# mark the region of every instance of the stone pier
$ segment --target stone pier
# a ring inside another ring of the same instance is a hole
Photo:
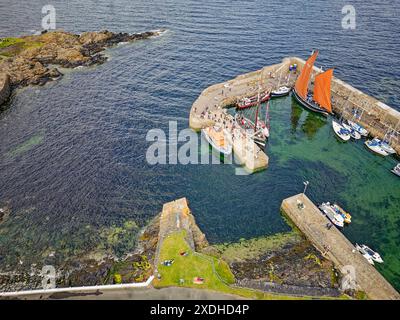
[[[197,225],[188,205],[188,202],[186,198],[182,198],[177,200],[169,202],[163,205],[163,207],[160,218],[160,226],[157,246],[155,258],[155,266],[157,266],[159,262],[158,260],[160,249],[164,240],[168,235],[182,230],[186,230],[186,241],[194,252],[208,245],[206,238]]]
[[[400,112],[355,88],[341,80],[333,76],[331,91],[332,91],[332,106],[334,113],[346,119],[352,120],[355,111],[360,117],[356,121],[367,129],[372,137],[376,137],[383,139],[385,135],[388,131],[395,131],[390,141],[392,147],[400,154]],[[297,64],[300,71],[306,62],[302,59],[293,56],[290,61]],[[322,71],[314,66],[312,78]]]
[[[323,252],[335,265],[342,273],[345,277],[350,275],[350,279],[358,289],[364,291],[370,299],[385,300],[400,300],[400,295],[380,273],[356,250],[354,246],[337,228],[333,227],[328,230],[326,226],[329,221],[314,204],[308,197],[303,194],[299,194],[282,201],[281,209],[297,227],[319,251]]]

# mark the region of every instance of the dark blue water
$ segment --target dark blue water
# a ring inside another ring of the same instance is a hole
[[[336,199],[347,205],[348,209],[359,213],[359,220],[346,231],[351,240],[369,243],[382,252],[387,261],[381,270],[398,288],[400,283],[399,224],[400,193],[397,180],[387,170],[395,163],[393,159],[378,159],[364,150],[361,144],[346,145],[346,157],[337,156],[345,149],[336,144],[328,125],[297,109],[288,98],[276,103],[275,110],[282,110],[271,116],[276,138],[271,137],[271,169],[252,176],[235,176],[233,166],[181,165],[149,166],[144,155],[149,145],[144,138],[150,128],[168,129],[168,121],[178,120],[179,130],[188,127],[188,116],[191,105],[203,89],[214,83],[278,62],[285,56],[306,57],[314,47],[320,50],[318,65],[335,68],[335,75],[399,110],[400,101],[399,40],[399,7],[394,2],[368,1],[351,1],[356,9],[356,30],[341,29],[341,10],[346,1],[279,1],[119,1],[53,1],[57,14],[57,27],[74,32],[108,29],[112,31],[137,32],[167,27],[168,32],[161,37],[108,50],[111,59],[102,66],[67,73],[61,81],[38,88],[19,90],[13,97],[7,109],[0,114],[0,202],[9,202],[12,212],[8,221],[0,226],[0,269],[11,270],[21,258],[26,265],[40,263],[51,251],[55,251],[59,263],[90,251],[106,250],[119,254],[129,251],[125,235],[110,243],[108,235],[123,227],[126,221],[133,220],[141,227],[160,211],[164,202],[186,196],[200,226],[211,242],[231,241],[289,230],[279,214],[280,202],[286,197],[302,191],[302,181],[310,180],[310,195],[316,200]],[[17,36],[41,29],[41,9],[48,1],[1,1],[0,11],[8,14],[0,22],[0,36]],[[369,163],[363,171],[356,171],[363,163]],[[377,181],[381,181],[381,188],[376,192]]]

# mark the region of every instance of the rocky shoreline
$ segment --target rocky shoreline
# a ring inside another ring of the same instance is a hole
[[[39,35],[26,36],[19,38],[12,38],[0,39],[0,80],[4,79],[4,91],[1,89],[1,94],[0,105],[8,99],[12,91],[17,88],[32,85],[43,85],[50,81],[60,78],[62,74],[57,67],[70,68],[75,68],[81,66],[87,66],[98,65],[107,61],[107,57],[102,53],[105,49],[121,43],[137,41],[160,35],[165,30],[150,31],[136,34],[120,33],[114,33],[106,30],[98,32],[86,32],[79,35],[63,31],[45,32]]]
[[[118,258],[110,254],[97,255],[89,253],[64,262],[63,265],[55,266],[56,270],[56,275],[55,280],[57,288],[84,286],[90,286],[121,283],[144,282],[153,274],[153,268],[158,240],[159,228],[159,214],[144,228],[138,234],[135,247],[127,254],[124,257]],[[18,265],[13,272],[0,272],[0,292],[10,292],[28,290],[43,289],[43,276],[41,266],[35,265],[31,265],[30,270],[26,270],[22,265]],[[0,218],[6,219],[9,213],[8,207],[4,206],[0,212]],[[53,265],[52,257],[47,257],[45,264],[49,265]]]

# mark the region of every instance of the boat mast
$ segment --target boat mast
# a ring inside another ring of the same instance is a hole
[[[255,119],[254,133],[256,133],[257,127],[258,115],[260,104],[260,89],[259,87],[258,94],[258,100]]]
[[[277,89],[279,89],[282,76],[282,72],[281,70],[280,76],[278,81],[278,85]]]

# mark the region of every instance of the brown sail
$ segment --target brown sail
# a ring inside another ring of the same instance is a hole
[[[302,70],[300,75],[297,80],[295,85],[295,89],[298,95],[304,99],[306,99],[308,88],[308,86],[313,66],[318,54],[318,51],[315,51],[306,62]]]
[[[313,100],[319,104],[319,105],[330,113],[332,112],[331,99],[331,81],[333,74],[333,69],[330,69],[320,74],[315,77],[314,85],[314,89]]]

